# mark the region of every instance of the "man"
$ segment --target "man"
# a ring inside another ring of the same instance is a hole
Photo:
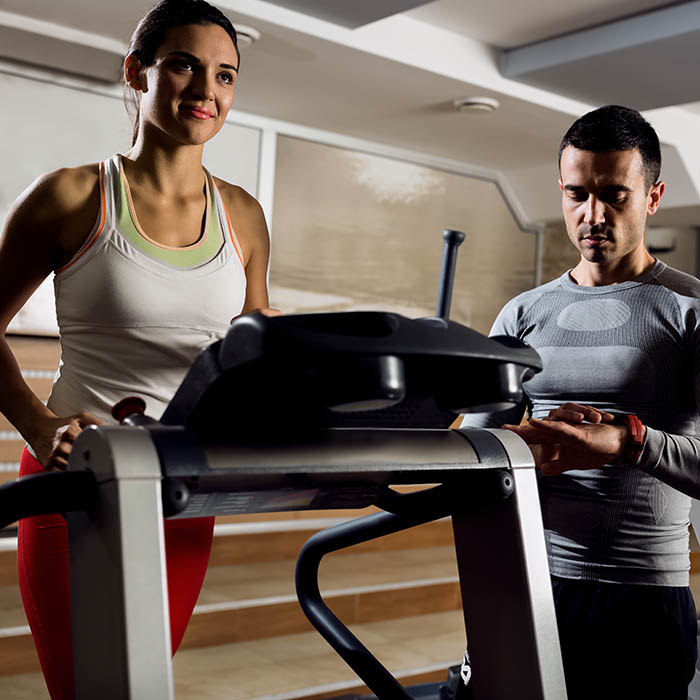
[[[543,474],[539,487],[567,687],[569,699],[684,699],[693,674],[696,655],[696,612],[688,586],[688,493],[700,494],[700,440],[695,438],[700,392],[700,282],[655,260],[644,246],[645,220],[656,212],[665,187],[659,179],[661,157],[657,134],[636,110],[609,105],[587,114],[573,124],[562,141],[559,158],[563,213],[569,238],[580,254],[580,262],[560,278],[517,296],[504,307],[493,326],[492,335],[512,335],[532,345],[542,357],[544,370],[525,384],[533,419],[527,427],[507,426],[529,441]],[[499,427],[504,423],[519,423],[523,411],[465,417],[464,425]],[[551,417],[570,422],[542,421],[553,410]]]

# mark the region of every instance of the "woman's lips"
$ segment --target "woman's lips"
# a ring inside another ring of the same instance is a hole
[[[194,106],[181,106],[180,111],[187,115],[200,120],[206,120],[212,118],[213,115],[207,110],[203,108]]]

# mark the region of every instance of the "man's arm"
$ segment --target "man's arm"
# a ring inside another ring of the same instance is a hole
[[[629,429],[624,425],[613,424],[614,416],[591,407],[572,403],[568,403],[550,412],[545,420],[531,418],[526,425],[505,425],[504,427],[516,433],[529,444],[535,455],[537,465],[545,476],[557,475],[572,469],[597,469],[621,457],[629,438]]]
[[[531,420],[527,426],[506,426],[531,445],[539,447],[534,452],[540,468],[545,475],[558,474],[570,469],[589,469],[600,468],[622,457],[626,450],[630,437],[628,427],[613,422],[614,416],[589,407],[575,404],[567,404],[552,411],[546,420]],[[694,498],[700,498],[700,441],[697,437],[676,435],[645,426],[643,449],[638,459],[626,466],[643,470],[680,491]]]

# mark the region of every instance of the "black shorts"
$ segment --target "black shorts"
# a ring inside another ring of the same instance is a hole
[[[697,620],[695,606],[689,588],[643,585],[626,585],[592,582],[551,577],[569,700],[687,700],[687,686],[694,677],[697,655]]]

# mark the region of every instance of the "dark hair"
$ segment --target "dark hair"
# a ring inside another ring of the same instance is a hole
[[[559,165],[564,149],[570,145],[578,149],[599,153],[615,151],[638,150],[641,155],[646,186],[650,188],[658,181],[661,167],[661,151],[658,137],[654,129],[641,115],[638,111],[618,105],[606,105],[590,112],[575,121],[563,137],[559,151]]]
[[[134,54],[145,68],[154,64],[155,55],[169,30],[174,27],[189,25],[218,25],[228,33],[236,50],[240,65],[240,52],[238,48],[236,31],[230,20],[218,9],[204,0],[160,0],[139,22],[131,38],[127,55]],[[135,113],[132,135],[132,145],[135,143],[139,126],[139,110],[137,100],[131,100]],[[127,109],[130,100],[127,98]]]

